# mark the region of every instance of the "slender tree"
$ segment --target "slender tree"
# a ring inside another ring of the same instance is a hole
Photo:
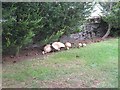
[[[110,33],[111,27],[111,23],[108,24],[108,29],[106,33],[102,38],[104,40],[107,36],[108,38],[108,36]],[[109,11],[110,13],[113,5],[113,2],[110,2],[110,6],[109,4],[110,8],[109,6]]]

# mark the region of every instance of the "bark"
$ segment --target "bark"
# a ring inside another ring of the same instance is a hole
[[[106,33],[102,38],[104,40],[107,36],[108,38],[108,36],[110,33],[111,28],[111,24],[109,24],[108,29]]]
[[[108,38],[109,33],[110,35],[111,28],[111,24],[109,23],[107,32],[106,33],[102,38],[104,40],[107,36]],[[109,11],[110,13],[113,5],[113,2],[111,2],[110,5]]]

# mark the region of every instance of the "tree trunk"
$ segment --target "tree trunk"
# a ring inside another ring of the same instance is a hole
[[[108,38],[108,36],[110,33],[111,28],[111,24],[109,24],[108,29],[106,33],[102,38],[104,40],[107,36]]]
[[[111,28],[111,24],[109,23],[107,32],[106,33],[102,38],[104,40],[110,33]],[[113,5],[113,2],[110,2],[110,6],[109,11],[110,13]],[[111,0],[111,1],[112,1],[113,0]]]

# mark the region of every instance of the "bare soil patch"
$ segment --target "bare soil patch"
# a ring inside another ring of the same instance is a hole
[[[43,57],[42,52],[41,48],[40,50],[41,47],[37,48],[39,47],[35,48],[31,47],[33,48],[29,48],[21,50],[20,54],[16,56],[10,55],[8,55],[2,56],[3,63],[7,62],[11,63],[15,63],[20,61],[27,60],[34,58],[39,58],[37,57],[42,58]],[[94,38],[96,39],[88,40],[80,41],[83,43],[89,44],[93,43],[97,43],[103,41],[101,38]],[[105,39],[105,40],[113,38],[114,37],[109,37]],[[48,55],[51,54],[50,52]]]

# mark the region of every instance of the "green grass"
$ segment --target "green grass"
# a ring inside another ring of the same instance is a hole
[[[90,44],[85,47],[81,48],[73,48],[69,50],[62,51],[55,53],[49,54],[42,57],[36,58],[29,60],[27,60],[13,64],[7,64],[3,65],[3,87],[29,87],[36,88],[45,87],[43,88],[50,87],[80,87],[78,88],[85,87],[108,87],[115,88],[113,87],[118,87],[118,39],[109,39],[111,40],[103,41],[104,42]]]

